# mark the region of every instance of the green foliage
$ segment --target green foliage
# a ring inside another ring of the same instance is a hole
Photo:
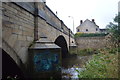
[[[72,54],[77,54],[77,48],[70,48],[69,53]]]
[[[118,22],[116,23],[120,22],[120,13],[119,11],[118,15],[115,16],[114,21],[114,22]]]
[[[120,48],[113,48],[109,50],[110,55],[111,54],[116,54],[114,53],[119,52]]]
[[[75,38],[80,37],[99,37],[106,36],[108,34],[102,33],[76,33],[75,36]]]
[[[120,46],[120,34],[119,36],[120,32],[120,24],[118,25],[119,24],[115,24],[111,22],[110,21],[109,25],[106,26],[109,32],[109,33],[113,34],[111,36],[111,40],[112,40],[114,45],[117,46],[115,45]],[[115,15],[114,22],[116,23],[120,22],[119,20],[120,18],[120,12],[116,17]]]
[[[99,51],[91,48],[87,48],[89,49],[78,49],[77,51],[77,55],[82,56],[90,55],[95,53],[99,53],[97,52]]]
[[[79,73],[78,77],[81,78],[118,78],[118,55],[116,50],[113,50],[112,54],[108,52],[112,50],[104,49],[106,50],[101,49],[99,53],[92,56],[94,57],[88,62],[87,62],[85,66],[83,67],[86,69],[81,72],[78,71]]]

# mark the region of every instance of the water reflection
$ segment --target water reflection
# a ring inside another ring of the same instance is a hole
[[[78,78],[77,74],[78,76],[78,72],[75,70],[83,71],[81,70],[85,70],[81,67],[91,58],[91,55],[87,55],[89,56],[76,56],[70,57],[63,59],[62,63],[63,61],[62,66],[63,66],[62,69],[62,79],[76,79],[77,80]]]

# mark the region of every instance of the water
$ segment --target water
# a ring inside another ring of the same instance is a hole
[[[62,71],[62,78],[65,79],[72,79],[70,80],[74,79],[77,80],[78,78],[78,74],[79,74],[76,70],[82,71],[83,70],[84,70],[83,66],[91,57],[91,55],[87,56],[78,56],[74,57],[76,56],[72,57],[71,57],[63,59],[62,63],[63,61],[62,66],[63,64]]]
[[[68,69],[64,68],[62,70],[62,75],[63,73],[62,78],[69,78],[67,79],[72,78],[76,79],[75,78],[77,79],[78,78],[78,74],[80,74],[75,70],[79,70],[80,71],[84,69],[82,68],[76,68],[72,67],[70,68],[66,68]]]

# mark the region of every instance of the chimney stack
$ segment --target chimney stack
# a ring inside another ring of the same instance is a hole
[[[84,23],[82,22],[84,21],[80,20],[80,24]]]
[[[92,22],[95,22],[94,18],[93,20],[92,18]]]
[[[93,19],[92,20],[92,21],[95,25],[95,20]]]

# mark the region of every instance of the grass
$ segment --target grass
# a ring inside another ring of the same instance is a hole
[[[92,59],[88,62],[87,62],[85,66],[83,67],[86,69],[80,72],[78,71],[79,73],[78,77],[81,78],[118,78],[118,54],[120,50],[118,49],[100,49],[98,52],[98,54],[94,54]]]
[[[69,52],[71,54],[76,54],[78,56],[84,56],[91,55],[95,53],[98,53],[98,50],[90,48],[85,49],[73,48],[75,49],[70,49]]]
[[[77,55],[79,56],[83,56],[90,55],[95,53],[99,53],[97,52],[99,51],[91,48],[87,48],[89,49],[77,49]]]

